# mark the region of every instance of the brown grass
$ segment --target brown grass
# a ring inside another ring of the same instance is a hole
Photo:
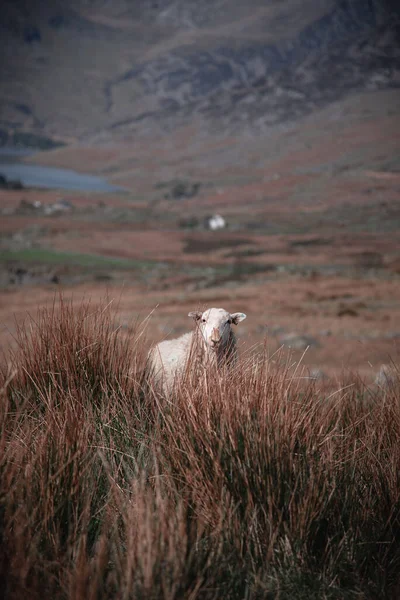
[[[170,401],[143,384],[145,356],[145,323],[136,323],[128,340],[115,325],[114,313],[110,305],[98,310],[85,303],[77,310],[61,299],[58,305],[40,312],[37,320],[18,329],[19,350],[9,357],[1,375],[0,444],[0,590],[6,598],[163,598],[167,599],[350,598],[397,598],[400,591],[400,385],[397,378],[384,389],[366,389],[355,379],[333,394],[316,387],[288,357],[248,356],[234,372],[210,373],[199,382],[193,379],[178,387]]]

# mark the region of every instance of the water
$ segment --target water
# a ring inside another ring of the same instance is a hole
[[[97,176],[78,173],[70,169],[66,169],[26,164],[22,162],[14,162],[18,155],[22,156],[21,152],[17,153],[3,150],[0,154],[2,158],[2,162],[0,162],[0,174],[4,175],[8,180],[19,180],[26,187],[30,187],[92,192],[108,192],[123,191],[123,188],[110,184],[102,178]]]
[[[11,159],[15,159],[15,157],[22,156],[27,156],[33,154],[33,151],[29,149],[25,148],[3,147],[0,146],[0,156],[7,158],[10,157]]]

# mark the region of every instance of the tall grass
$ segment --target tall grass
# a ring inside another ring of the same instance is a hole
[[[146,352],[143,327],[139,322],[129,338],[115,326],[115,316],[109,305],[99,310],[86,303],[78,309],[61,300],[59,304],[40,312],[36,321],[19,328],[19,350],[9,356],[0,378],[0,592],[4,598],[216,599],[397,598],[400,594],[400,384],[395,382],[384,389],[364,390],[357,382],[329,395],[301,377],[300,368],[283,359],[276,369],[264,354],[222,374],[210,371],[207,376],[178,385],[172,398],[164,398],[151,386],[142,386]]]

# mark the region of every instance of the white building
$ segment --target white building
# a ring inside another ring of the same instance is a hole
[[[226,221],[221,215],[217,214],[212,216],[207,219],[207,225],[210,230],[215,230],[222,229],[226,227]]]

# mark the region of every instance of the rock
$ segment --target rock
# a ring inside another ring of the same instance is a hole
[[[58,198],[55,204],[56,205],[60,208],[66,210],[70,210],[74,207],[73,206],[72,202],[66,199],[62,198]]]
[[[74,208],[72,203],[68,200],[61,198],[54,203],[50,205],[45,206],[44,210],[44,214],[47,215],[59,214],[65,212],[69,212]]]
[[[259,325],[257,329],[258,334],[259,333],[263,333],[268,336],[278,337],[282,337],[285,333],[285,328],[279,325],[274,325],[270,326],[267,324],[263,325]]]
[[[322,337],[328,337],[332,335],[332,331],[329,329],[323,329],[325,330],[320,330],[319,335]]]
[[[380,387],[386,388],[394,386],[395,383],[399,381],[399,374],[392,365],[382,364],[376,376],[374,383]]]
[[[23,198],[22,198],[16,210],[17,215],[18,214],[30,214],[36,210],[35,204],[31,202]]]
[[[256,333],[266,335],[270,332],[269,331],[268,325],[259,324],[256,328]]]
[[[318,341],[314,338],[310,336],[300,335],[293,332],[279,336],[280,342],[295,350],[304,350],[310,347],[319,347]]]
[[[41,40],[41,34],[39,28],[33,25],[27,25],[24,29],[23,36],[24,34],[24,41],[31,44],[35,42],[40,42]]]
[[[48,19],[48,23],[51,27],[55,29],[59,29],[66,26],[67,22],[66,19],[63,14],[59,13],[58,13]]]
[[[328,377],[325,372],[318,368],[312,368],[309,373],[311,379],[315,380],[316,381],[324,381],[328,379]]]
[[[384,337],[386,339],[399,339],[400,337],[400,332],[396,331],[392,331],[385,334]]]
[[[18,180],[10,180],[6,178],[3,174],[0,174],[0,189],[19,190],[23,189],[24,187],[22,183]]]
[[[12,235],[9,246],[11,250],[15,251],[24,250],[32,248],[33,242],[30,236],[26,236],[23,231],[19,231]]]

